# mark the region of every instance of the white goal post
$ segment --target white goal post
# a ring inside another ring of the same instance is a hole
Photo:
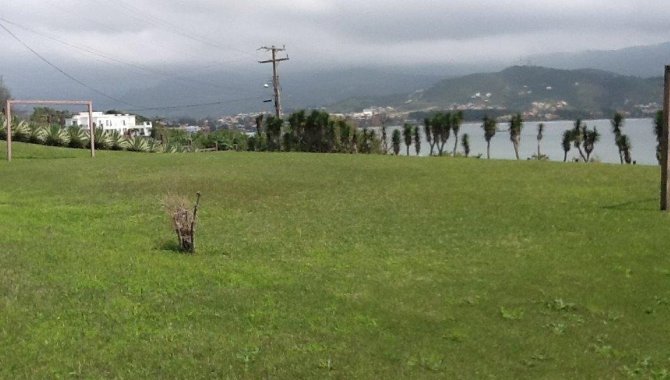
[[[86,105],[87,107],[89,116],[88,123],[90,137],[91,157],[95,157],[95,146],[94,129],[92,117],[93,109],[92,101],[57,100],[7,100],[5,111],[7,131],[7,161],[12,161],[12,145],[11,114],[11,106],[14,104],[37,105]]]

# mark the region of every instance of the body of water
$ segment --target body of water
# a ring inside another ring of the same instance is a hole
[[[656,138],[653,131],[653,119],[628,119],[624,121],[623,133],[628,135],[632,144],[631,155],[637,164],[652,165],[657,165],[656,152]],[[584,123],[591,129],[595,126],[600,134],[600,140],[596,144],[591,156],[595,160],[608,163],[620,163],[619,156],[611,126],[610,120],[585,120]],[[561,142],[564,130],[574,128],[574,121],[550,121],[543,122],[545,126],[541,143],[541,150],[543,154],[548,155],[550,160],[562,161],[564,156]],[[459,130],[459,141],[457,151],[462,153],[461,138],[466,132],[469,136],[470,148],[470,156],[482,155],[486,159],[486,143],[481,123],[464,123]],[[509,137],[508,127],[509,123],[498,123],[498,131],[491,141],[491,159],[515,159],[514,149]],[[537,127],[540,122],[525,122],[522,131],[519,150],[520,158],[524,160],[537,153]],[[421,131],[422,143],[420,155],[424,156],[428,155],[430,148],[423,134],[423,124],[419,125]],[[452,153],[455,140],[452,132],[445,146],[445,152]],[[573,147],[568,154],[568,160],[580,157],[577,149]],[[387,127],[387,133],[390,147],[392,146],[390,140],[394,129],[402,129],[398,126]],[[405,154],[405,144],[401,143],[401,154]],[[410,155],[416,155],[414,145],[410,149]]]

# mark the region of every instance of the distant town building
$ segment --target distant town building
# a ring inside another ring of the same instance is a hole
[[[151,136],[152,122],[146,122],[137,125],[135,115],[127,114],[105,114],[102,112],[92,112],[92,119],[93,125],[97,128],[101,128],[105,131],[116,131],[123,135],[144,136]],[[65,127],[76,126],[87,128],[89,124],[89,116],[88,112],[82,112],[77,115],[65,120]]]
[[[188,133],[191,134],[193,134],[201,131],[203,129],[199,126],[193,125],[187,125],[189,126],[184,126],[180,128],[184,130]]]

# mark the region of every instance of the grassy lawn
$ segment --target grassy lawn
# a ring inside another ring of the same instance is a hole
[[[84,151],[15,144],[15,161],[0,161],[0,378],[160,378],[484,378],[613,378],[670,376],[670,218],[658,211],[658,167],[346,155],[215,153],[166,155],[102,151],[94,160]],[[176,238],[159,203],[166,193],[184,194],[194,199],[195,191],[203,192],[195,257],[175,252]]]

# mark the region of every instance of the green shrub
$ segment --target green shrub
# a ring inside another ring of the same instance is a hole
[[[70,126],[67,131],[69,137],[69,141],[68,146],[74,148],[84,148],[89,145],[89,141],[88,134],[81,128],[77,126]]]
[[[157,153],[164,152],[164,147],[159,140],[157,140],[153,138],[149,138],[148,140],[147,138],[148,151],[153,153]]]
[[[108,133],[107,133],[101,128],[96,128],[94,134],[94,140],[95,148],[98,149],[109,149],[111,145],[110,139]],[[90,140],[88,144],[88,147],[90,147]]]
[[[45,144],[46,140],[47,133],[47,129],[42,126],[33,125],[29,125],[29,131],[28,142],[39,144]]]
[[[16,141],[25,142],[29,142],[30,138],[31,130],[26,121],[20,121],[19,123],[13,124],[12,131],[11,129],[12,134],[12,138]]]
[[[147,140],[142,137],[136,136],[134,137],[127,137],[125,141],[126,143],[126,149],[130,151],[139,152],[149,152],[149,146]]]
[[[5,114],[0,114],[0,139],[6,139],[7,135],[6,124],[6,119],[4,115]]]
[[[70,139],[68,131],[62,128],[58,125],[52,125],[47,129],[45,129],[44,140],[45,145],[57,146],[68,146]]]
[[[171,144],[170,144],[166,146],[165,145],[164,152],[167,153],[176,153],[180,151],[179,147],[175,145]]]
[[[109,142],[109,148],[112,150],[122,150],[127,147],[126,141],[123,135],[116,130],[107,133]]]

